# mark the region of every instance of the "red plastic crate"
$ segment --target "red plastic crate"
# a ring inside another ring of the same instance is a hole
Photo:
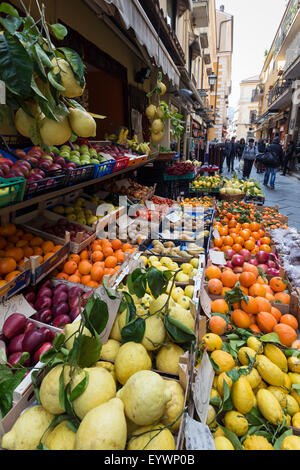
[[[115,172],[125,169],[126,167],[127,169],[130,159],[129,157],[123,157],[119,158],[114,160],[116,160],[116,164],[114,169],[114,173]]]

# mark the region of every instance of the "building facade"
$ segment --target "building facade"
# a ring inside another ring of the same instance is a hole
[[[258,117],[258,111],[259,109],[258,102],[253,100],[253,96],[257,86],[259,85],[259,76],[257,75],[244,80],[240,84],[240,98],[238,108],[238,116],[236,132],[236,137],[239,141],[242,137],[246,140],[254,136],[254,131],[255,129],[254,124]]]

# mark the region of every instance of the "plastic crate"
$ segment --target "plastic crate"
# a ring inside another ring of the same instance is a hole
[[[189,173],[188,174],[179,176],[175,175],[169,175],[166,173],[164,173],[164,180],[167,181],[172,181],[185,180],[194,179],[195,178],[195,174],[193,171]]]
[[[113,173],[116,164],[116,160],[112,159],[111,161],[107,161],[101,162],[98,164],[94,164],[95,169],[94,173],[93,178],[100,178],[102,177],[110,174]]]
[[[54,176],[48,177],[41,180],[34,181],[29,184],[27,180],[24,197],[28,199],[32,198],[39,194],[46,193],[59,189],[66,186],[67,182],[67,175],[65,173]]]
[[[19,203],[23,201],[26,185],[26,179],[21,177],[13,178],[8,178],[8,179],[0,177],[0,208],[6,207],[13,204]]]
[[[94,178],[95,166],[94,164],[88,164],[84,165],[76,165],[76,168],[72,169],[67,169],[66,171],[67,183],[66,185],[70,186],[71,185],[80,183]],[[67,158],[66,161],[68,161]]]
[[[117,159],[116,160],[116,164],[114,168],[113,172],[117,172],[122,170],[128,167],[128,166],[130,159],[129,157],[122,157]]]

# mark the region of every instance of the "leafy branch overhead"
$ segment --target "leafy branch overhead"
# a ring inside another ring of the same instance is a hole
[[[45,147],[43,137],[39,131],[45,119],[59,123],[70,114],[70,108],[82,109],[76,102],[68,100],[82,95],[85,87],[85,67],[78,52],[66,47],[55,47],[51,40],[50,34],[61,42],[68,33],[67,28],[59,23],[53,24],[48,24],[45,17],[44,4],[40,10],[40,18],[36,20],[26,11],[25,16],[20,16],[16,9],[8,3],[2,2],[0,6],[0,12],[4,15],[0,19],[0,67],[0,79],[6,84],[6,103],[8,108],[16,112],[15,123],[17,129],[22,135],[32,138],[35,144],[39,144]]]

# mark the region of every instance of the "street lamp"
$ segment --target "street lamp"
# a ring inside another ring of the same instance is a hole
[[[211,88],[211,90],[213,90],[217,80],[217,77],[214,72],[212,74],[208,76],[209,84]]]

